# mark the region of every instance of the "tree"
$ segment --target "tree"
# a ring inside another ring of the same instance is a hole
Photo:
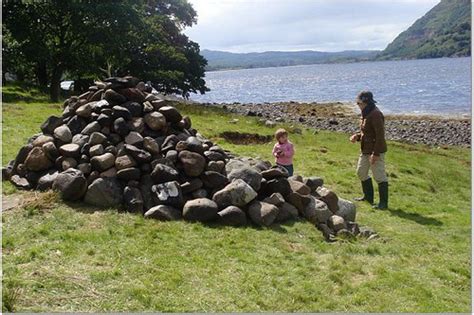
[[[56,1],[26,2],[4,1],[2,5],[4,14],[2,29],[12,36],[3,38],[3,45],[13,51],[8,56],[21,55],[29,66],[39,85],[45,87],[49,84],[51,100],[57,101],[59,94],[59,84],[65,71],[74,78],[82,78],[86,77],[101,78],[107,75],[133,75],[145,80],[150,80],[157,90],[167,93],[178,93],[186,97],[192,92],[205,93],[204,68],[207,62],[199,53],[199,45],[191,41],[182,33],[183,29],[196,23],[196,12],[186,0],[146,0],[102,1],[98,2],[84,1]],[[8,66],[19,72],[19,67],[9,62]]]

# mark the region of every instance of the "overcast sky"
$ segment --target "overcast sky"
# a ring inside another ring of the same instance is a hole
[[[383,49],[400,33],[437,4],[441,0],[187,0],[192,3],[198,15],[198,23],[191,28],[187,28],[185,32],[192,40],[200,44],[201,48],[234,52],[259,52],[273,50],[285,51],[308,50],[329,51]]]

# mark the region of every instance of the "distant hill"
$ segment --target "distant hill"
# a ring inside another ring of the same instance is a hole
[[[259,53],[233,53],[220,51],[206,50],[200,52],[208,61],[207,70],[232,69],[252,68],[273,67],[327,63],[348,62],[368,60],[373,58],[381,51],[353,51],[331,52],[309,51],[286,52],[280,51],[271,51]]]
[[[471,56],[471,0],[442,0],[442,1],[414,23],[410,28],[403,32],[378,55],[377,59],[381,60],[394,59],[406,59],[429,58],[446,57]]]

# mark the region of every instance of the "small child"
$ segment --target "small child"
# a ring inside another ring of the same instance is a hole
[[[275,137],[277,142],[274,146],[272,151],[273,155],[276,159],[276,164],[288,170],[289,176],[293,176],[293,162],[294,148],[292,143],[288,139],[288,132],[284,129],[278,129],[275,133]]]

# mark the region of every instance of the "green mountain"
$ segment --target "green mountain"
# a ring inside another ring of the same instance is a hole
[[[207,50],[205,49],[201,51],[201,55],[208,60],[208,65],[205,70],[232,69],[252,68],[275,67],[284,66],[303,65],[323,63],[349,62],[369,60],[375,57],[380,51],[363,50],[359,51],[326,52],[314,51],[297,51],[293,52],[277,51],[270,51],[259,53],[234,53],[219,51]]]
[[[446,57],[471,56],[471,0],[443,0],[414,23],[410,28],[403,32],[378,55],[377,59],[381,60],[392,59],[408,59]]]

